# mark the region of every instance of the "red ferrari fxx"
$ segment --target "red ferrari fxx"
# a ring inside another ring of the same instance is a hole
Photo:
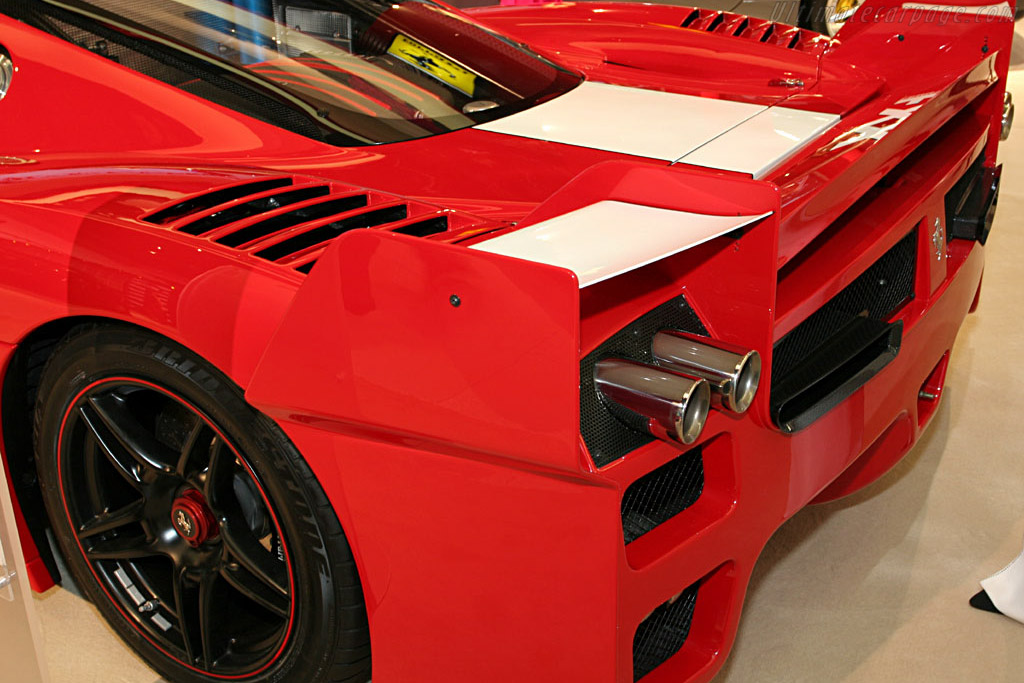
[[[62,579],[56,558],[123,639],[169,681],[366,681],[388,682],[708,681],[728,656],[753,566],[770,535],[805,504],[841,497],[877,479],[911,448],[936,410],[957,329],[978,298],[999,183],[998,146],[1013,121],[1006,91],[1013,6],[882,1],[863,6],[834,39],[767,20],[688,7],[593,3],[459,9],[424,0],[1,0],[0,10],[0,365],[3,453],[36,588]]]

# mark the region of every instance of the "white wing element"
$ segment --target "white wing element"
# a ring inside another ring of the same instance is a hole
[[[838,115],[656,91],[585,81],[572,91],[532,108],[477,126],[481,130],[668,161],[763,176],[823,133],[840,119]]]
[[[542,104],[478,126],[482,130],[669,161],[673,161],[746,120],[764,111],[767,106],[584,81],[576,88]]]
[[[841,118],[837,115],[810,112],[777,106],[773,106],[742,123],[677,160],[676,163],[687,164],[751,174],[755,178],[762,178],[789,158],[810,142],[821,136]]]
[[[570,269],[577,275],[581,289],[681,252],[770,216],[772,212],[749,216],[715,216],[663,209],[616,201],[602,201],[472,246],[474,249]]]

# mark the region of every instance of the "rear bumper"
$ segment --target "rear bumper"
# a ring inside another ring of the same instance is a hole
[[[802,432],[791,436],[757,427],[749,421],[708,426],[704,459],[707,484],[698,503],[629,545],[619,560],[620,628],[616,649],[620,654],[617,681],[632,681],[633,633],[652,609],[693,584],[700,583],[691,630],[681,651],[643,679],[647,681],[708,681],[725,659],[735,631],[750,574],[765,543],[781,523],[818,496],[837,497],[872,482],[897,462],[916,442],[932,416],[938,400],[919,396],[931,377],[941,375],[961,322],[969,311],[980,283],[983,265],[982,247],[965,246],[969,252],[956,274],[907,328],[899,356],[852,396]],[[607,470],[607,474],[624,484],[675,455],[659,444]]]
[[[721,667],[732,643],[752,569],[765,543],[782,523],[814,498],[841,496],[876,479],[910,449],[928,423],[938,399],[920,398],[923,387],[938,397],[946,359],[981,283],[984,247],[972,241],[952,240],[943,259],[936,259],[931,231],[917,228],[918,257],[916,298],[896,313],[905,327],[899,355],[841,404],[796,434],[784,434],[755,409],[741,418],[714,410],[697,447],[702,449],[704,484],[698,502],[628,545],[624,543],[621,509],[623,494],[631,483],[680,456],[680,451],[660,441],[651,443],[596,471],[582,451],[577,472],[405,435],[357,428],[339,421],[277,411],[275,417],[308,459],[340,515],[359,564],[369,610],[376,681],[632,681],[636,630],[656,608],[698,586],[691,627],[682,648],[647,675],[644,681],[706,681]],[[920,200],[908,226],[930,225],[927,206],[941,212],[942,192],[936,189]],[[891,243],[911,228],[896,226]]]
[[[967,115],[948,128],[942,144],[925,147],[898,170],[899,177],[849,210],[837,227],[778,272],[778,215],[731,236],[579,292],[568,271],[460,248],[356,231],[336,242],[304,284],[246,393],[252,402],[277,420],[307,458],[338,513],[357,560],[369,614],[376,681],[574,681],[627,683],[634,680],[635,634],[649,617],[686,633],[681,649],[642,654],[649,669],[644,683],[708,681],[721,667],[734,639],[750,575],[763,546],[780,525],[809,502],[843,496],[877,479],[913,446],[935,411],[950,350],[980,287],[985,248],[974,240],[944,238],[945,195],[984,149],[987,124]],[[713,410],[699,442],[704,480],[697,501],[627,545],[621,505],[629,486],[681,456],[681,450],[656,440],[609,460],[591,459],[579,431],[579,361],[630,322],[682,293],[715,339],[758,351],[768,363],[774,346],[910,235],[914,235],[913,299],[901,304],[885,320],[902,323],[902,347],[894,358],[834,407],[790,435],[772,424],[768,376],[750,410],[741,416]],[[774,196],[769,186],[746,181],[748,194],[765,204]],[[692,181],[676,171],[658,171],[666,184]],[[449,305],[451,293],[460,295],[462,306]],[[739,207],[759,216],[764,207]]]
[[[575,477],[501,459],[474,458],[377,439],[365,439],[295,420],[281,423],[310,462],[339,512],[360,566],[370,615],[375,681],[633,681],[633,634],[650,612],[694,584],[700,584],[690,633],[682,649],[646,677],[644,681],[706,681],[720,668],[733,640],[750,574],[762,548],[781,523],[827,488],[845,470],[858,473],[847,485],[854,488],[881,474],[911,448],[931,417],[934,402],[919,399],[920,390],[949,351],[980,286],[984,248],[972,243],[953,246],[964,250],[960,264],[928,302],[917,302],[907,312],[904,342],[898,357],[852,396],[804,431],[794,435],[715,412],[702,437],[705,483],[698,503],[626,546],[620,513],[622,494],[630,483],[680,455],[661,441],[650,444],[594,474]]]

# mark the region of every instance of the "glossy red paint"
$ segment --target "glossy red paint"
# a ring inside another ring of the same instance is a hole
[[[489,7],[470,10],[472,15],[499,31],[523,40],[554,60],[576,68],[596,80],[665,89],[692,94],[768,104],[779,103],[792,94],[789,88],[771,85],[772,80],[785,77],[799,79],[809,87],[818,79],[818,59],[816,55],[830,41],[819,36],[817,45],[806,51],[703,30],[695,24],[693,28],[680,28],[693,8],[664,5],[593,3],[552,3],[533,7]]]
[[[720,668],[734,639],[747,584],[761,548],[777,527],[808,502],[842,496],[876,479],[916,442],[933,411],[918,397],[922,387],[941,387],[943,365],[981,284],[984,247],[954,239],[937,258],[929,229],[918,229],[915,298],[894,314],[904,325],[902,350],[878,375],[810,427],[790,436],[772,426],[768,406],[773,344],[851,282],[910,231],[942,216],[943,195],[981,152],[993,165],[1012,27],[1006,23],[965,24],[952,42],[937,26],[904,19],[854,22],[822,50],[794,50],[718,33],[678,28],[688,10],[673,7],[566,4],[482,10],[476,16],[597,81],[843,113],[840,123],[764,180],[469,129],[431,138],[377,147],[335,148],[233,113],[2,17],[0,39],[19,65],[16,84],[0,105],[20,126],[0,154],[0,368],[43,324],[71,318],[104,318],[140,325],[183,343],[226,372],[292,438],[327,491],[355,553],[369,612],[376,681],[632,681],[633,633],[651,611],[701,581],[692,629],[682,650],[642,680],[705,682]],[[680,455],[672,445],[652,442],[599,469],[579,436],[579,359],[637,317],[682,292],[714,338],[759,351],[766,365],[758,398],[744,417],[713,410],[699,443],[705,450],[705,490],[696,504],[637,540],[624,545],[620,506],[628,485]],[[457,212],[460,232],[420,239],[379,230],[355,230],[332,242],[307,278],[286,265],[143,220],[151,212],[210,189],[284,175],[363,188]],[[583,290],[570,271],[466,249],[467,244],[609,199],[690,212],[773,215],[745,229]],[[768,81],[787,74],[805,81],[800,91],[780,93]],[[666,64],[691,67],[685,75],[666,73]]]

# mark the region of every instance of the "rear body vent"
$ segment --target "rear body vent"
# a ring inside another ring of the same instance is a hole
[[[699,8],[694,8],[681,23],[681,27],[694,30],[743,38],[788,49],[798,50],[818,55],[825,51],[832,43],[832,39],[815,32],[780,23],[733,13]]]
[[[623,496],[621,507],[624,542],[628,544],[666,522],[696,503],[703,491],[705,481],[702,448],[696,448],[678,457],[641,478],[629,486]]]
[[[222,245],[228,248],[305,273],[310,272],[318,257],[332,240],[350,230],[368,228],[388,230],[417,237],[437,237],[444,241],[457,241],[469,231],[480,232],[482,219],[371,190],[311,179],[286,177],[262,179],[210,190],[181,200],[142,217],[143,221]]]
[[[633,655],[634,681],[638,681],[679,652],[687,641],[694,616],[700,582],[690,586],[675,598],[657,607],[639,626],[634,634]]]
[[[902,321],[889,322],[906,303],[914,298],[917,246],[917,229],[909,233],[842,291],[774,345],[770,401],[773,420],[784,432],[791,433],[803,429],[847,398],[896,357],[902,340]]]

